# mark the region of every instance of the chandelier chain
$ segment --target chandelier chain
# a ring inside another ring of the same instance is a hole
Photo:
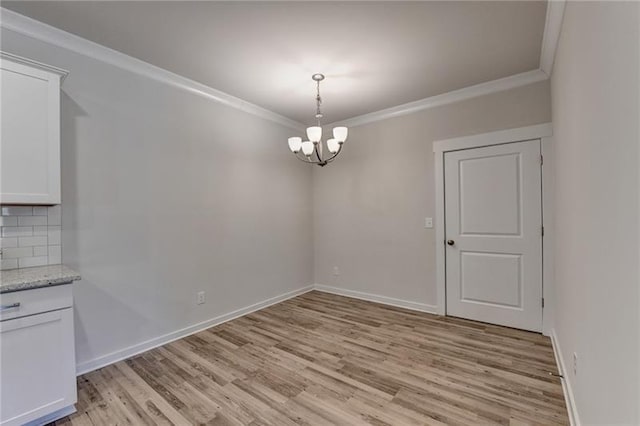
[[[317,85],[317,92],[316,101],[317,105],[316,116],[318,126],[320,126],[320,120],[323,116],[323,115],[321,111],[321,107],[322,99],[320,93],[320,80],[316,81]]]

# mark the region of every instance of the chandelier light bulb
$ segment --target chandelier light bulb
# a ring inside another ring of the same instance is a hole
[[[310,141],[304,141],[306,142],[302,142],[301,147],[303,154],[308,157],[313,153],[314,149],[314,143]]]
[[[337,140],[332,138],[332,139],[327,140],[327,147],[329,151],[333,154],[335,154],[340,148],[340,144]]]
[[[295,154],[296,154],[301,150],[302,142],[302,138],[300,137],[290,137],[288,140],[288,144],[291,151]]]
[[[322,135],[322,128],[319,126],[311,126],[313,127],[308,127],[306,130],[307,135],[310,141],[314,143],[318,143],[321,139]]]
[[[348,128],[346,127],[335,127],[333,130],[333,135],[336,140],[341,143],[345,142],[347,138],[348,134]]]

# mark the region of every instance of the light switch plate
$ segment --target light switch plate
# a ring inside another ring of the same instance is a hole
[[[425,228],[433,228],[433,219],[430,217],[426,217],[425,220]]]

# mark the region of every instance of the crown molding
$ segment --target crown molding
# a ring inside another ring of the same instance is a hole
[[[335,122],[330,125],[357,126],[417,112],[423,110],[505,90],[523,86],[548,79],[551,75],[553,64],[561,30],[566,0],[548,0],[541,52],[539,69],[471,86],[389,108]]]
[[[274,122],[299,131],[304,131],[305,125],[266,109],[195,81],[163,69],[109,48],[9,10],[0,7],[0,27],[49,43],[155,80]],[[413,113],[427,109],[527,85],[548,79],[550,77],[561,28],[565,4],[565,0],[549,0],[548,3],[540,59],[540,68],[530,71],[463,88],[374,112],[334,122],[326,126],[344,125],[352,127]]]
[[[566,0],[549,0],[547,6],[546,18],[541,51],[540,62],[540,69],[549,76],[551,76],[556,51],[560,35]]]
[[[69,73],[68,71],[63,69],[39,62],[3,51],[0,51],[0,58],[9,60],[16,63],[22,64],[56,74],[60,77],[60,82],[62,83]]]
[[[0,8],[0,27],[68,50],[143,76],[239,110],[299,131],[305,128],[303,124],[266,109],[203,84],[153,65],[117,51],[54,27],[4,8]]]
[[[427,109],[481,96],[514,88],[527,85],[548,79],[548,75],[541,70],[538,69],[475,85],[419,100],[344,120],[333,123],[330,126],[340,125],[352,127],[413,113]]]

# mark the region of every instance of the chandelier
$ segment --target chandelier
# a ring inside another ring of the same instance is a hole
[[[317,106],[315,117],[318,125],[306,128],[306,132],[308,140],[303,142],[301,137],[289,137],[288,144],[290,149],[298,159],[304,162],[318,165],[323,167],[336,158],[341,151],[343,144],[347,138],[348,132],[348,127],[337,127],[333,128],[333,138],[326,140],[326,148],[329,152],[329,156],[324,154],[324,145],[322,141],[322,129],[320,121],[323,116],[321,109],[320,82],[324,80],[325,76],[318,73],[312,75],[312,79],[317,83],[316,106]]]

